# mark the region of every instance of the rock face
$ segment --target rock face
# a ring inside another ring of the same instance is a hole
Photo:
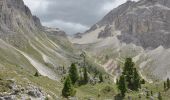
[[[70,65],[72,59],[75,59],[70,55],[74,55],[73,49],[71,44],[68,40],[65,32],[60,30],[60,29],[45,28],[45,27],[41,25],[41,20],[37,17],[32,15],[30,9],[25,5],[24,4],[23,0],[0,0],[0,59],[4,59],[0,61],[0,65],[4,69],[0,70],[0,74],[3,72],[9,72],[7,71],[13,72],[17,75],[13,77],[13,74],[9,73],[9,75],[8,79],[13,79],[18,82],[15,83],[25,86],[26,85],[22,83],[28,83],[37,84],[36,81],[31,80],[30,81],[29,76],[33,76],[37,71],[41,76],[43,76],[41,81],[40,79],[39,83],[46,81],[44,80],[42,79],[45,79],[52,81],[49,83],[54,83],[58,84],[61,82],[57,81],[61,79],[61,75],[58,73],[62,71],[58,68],[61,66],[66,66]],[[30,97],[34,99],[35,98],[40,98],[40,100],[44,100],[46,98],[42,98],[47,91],[45,91],[46,86],[39,85],[38,88],[30,86],[30,87],[20,96],[24,98],[25,95]],[[8,98],[13,100],[13,98],[10,94],[6,94],[2,96],[0,95],[0,99]],[[52,93],[59,90],[57,88],[49,91]],[[29,80],[25,82],[20,81],[23,80]],[[43,94],[41,90],[45,90]],[[11,95],[17,96],[17,94],[13,94]],[[7,77],[3,78],[6,79]],[[5,74],[7,73],[2,73]],[[22,76],[24,77],[19,77]]]
[[[107,25],[104,30],[103,30],[99,33],[98,38],[103,38],[112,37],[113,36],[112,31],[112,26],[108,25]]]
[[[36,21],[34,25],[34,20],[32,19],[34,19],[31,13],[31,12],[27,6],[25,6],[23,1],[21,0],[1,0],[0,2],[0,6],[1,10],[0,13],[1,17],[0,15],[1,30],[4,30],[3,32],[3,34],[5,30],[9,30],[12,31],[16,31],[20,28],[25,28],[25,30],[27,26],[27,29],[32,29],[32,31],[35,27],[35,24],[37,24]]]
[[[61,29],[56,28],[52,28],[44,27],[46,33],[47,31],[48,35],[58,36],[67,37],[66,33],[65,32],[60,30]]]
[[[108,14],[99,22],[97,24],[99,27],[111,25],[117,30],[120,30],[121,32],[121,36],[119,36],[119,39],[127,43],[134,43],[143,47],[146,48],[150,47],[155,48],[161,45],[169,49],[170,45],[170,0],[141,0],[138,2],[128,1],[117,8],[114,9]],[[98,38],[109,37],[110,37],[110,32],[108,28],[107,29],[100,32]],[[90,32],[96,25],[96,24],[89,30]]]

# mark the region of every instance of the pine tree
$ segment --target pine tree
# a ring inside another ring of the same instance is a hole
[[[89,80],[88,76],[87,69],[88,68],[84,67],[84,74],[83,72],[84,76],[84,84],[87,84]]]
[[[146,93],[146,98],[149,98],[150,95],[148,90]]]
[[[34,76],[38,77],[39,75],[38,71],[37,70]]]
[[[145,84],[145,80],[143,78],[141,81],[141,84]]]
[[[153,91],[151,91],[151,96],[153,96]]]
[[[120,84],[119,83],[119,80],[117,78],[116,80],[116,85]]]
[[[160,92],[159,92],[158,96],[158,100],[162,100],[162,96]]]
[[[119,91],[120,90],[122,97],[125,97],[125,94],[127,90],[125,76],[123,75],[121,75],[118,86]]]
[[[73,85],[78,81],[79,77],[78,70],[75,64],[73,62],[72,64],[69,71],[69,75],[71,79]]]
[[[166,82],[164,82],[164,90],[166,90],[167,84],[166,86]]]
[[[104,82],[103,77],[101,72],[99,76],[100,83],[103,82]]]
[[[71,81],[70,77],[68,76],[65,81],[63,90],[62,91],[62,96],[68,98],[66,97],[73,96],[76,94],[76,91],[75,91]]]
[[[125,62],[124,67],[123,73],[126,77],[127,85],[129,89],[133,90],[133,75],[134,63],[132,62],[132,58],[127,58]]]
[[[168,77],[167,79],[167,87],[169,90],[170,86],[170,81]]]
[[[138,73],[136,68],[134,68],[134,72],[133,81],[133,89],[137,91],[140,87],[141,89],[140,77]]]

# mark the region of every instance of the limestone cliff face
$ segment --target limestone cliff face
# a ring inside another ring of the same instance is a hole
[[[21,28],[27,31],[32,31],[36,29],[37,28],[43,27],[42,26],[38,17],[34,16],[32,16],[30,9],[26,6],[24,4],[23,0],[1,0],[0,3],[0,22],[1,26],[0,24],[1,32],[2,30],[4,31],[0,33],[8,33],[10,32],[5,32],[6,30],[13,31],[18,31],[20,27]]]
[[[111,36],[111,32],[113,33],[114,30],[112,32],[111,29],[119,30],[121,31],[121,36],[119,36],[119,40],[120,40],[127,43],[131,43],[131,42],[144,47],[145,48],[146,48],[150,47],[155,48],[161,45],[165,47],[170,47],[170,0],[141,0],[138,2],[128,1],[117,8],[114,9],[108,14],[100,21],[96,24],[88,31],[87,32],[96,30],[98,28],[94,26],[99,26],[99,27],[111,25],[110,32],[108,28],[107,28],[101,32],[99,34],[98,38],[103,38]]]
[[[132,42],[142,46],[146,48],[148,47],[152,47],[155,48],[161,45],[162,45],[165,47],[170,47],[170,24],[170,9],[168,6],[164,5],[165,0],[164,0],[161,3],[161,0],[142,0],[134,5],[134,7],[133,7],[126,12],[123,16],[121,15],[116,19],[114,23],[117,29],[121,30],[122,32],[122,34],[119,39],[125,42]]]

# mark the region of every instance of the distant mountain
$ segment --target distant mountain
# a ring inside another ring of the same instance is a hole
[[[98,38],[103,38],[107,37],[112,36],[112,32],[116,30],[121,31],[121,35],[119,37],[120,40],[127,43],[134,43],[145,48],[146,48],[150,47],[155,48],[161,45],[167,48],[170,47],[170,28],[169,30],[170,24],[170,1],[168,0],[141,0],[138,2],[128,1],[117,8],[114,9],[110,12],[100,21],[94,25],[91,29],[86,32],[88,35],[88,33],[93,31],[102,27],[105,27],[99,32],[98,33]]]
[[[117,70],[123,61],[124,58],[128,57],[132,57],[137,64],[136,65],[141,72],[142,77],[149,81],[158,79],[163,80],[170,76],[170,70],[169,66],[170,66],[169,60],[170,56],[169,50],[170,46],[170,0],[141,0],[137,2],[132,1],[128,0],[127,2],[112,10],[101,20],[80,36],[80,33],[78,38],[69,38],[77,47],[85,49],[93,55],[96,59],[108,72],[112,74],[116,77],[118,74],[119,70]]]

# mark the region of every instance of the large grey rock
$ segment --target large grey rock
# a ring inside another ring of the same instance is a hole
[[[107,25],[104,30],[103,30],[99,33],[98,38],[105,38],[113,36],[112,31],[112,27],[109,25]]]
[[[44,27],[45,31],[48,35],[56,36],[60,36],[65,37],[67,36],[65,32],[57,28],[54,28]]]

